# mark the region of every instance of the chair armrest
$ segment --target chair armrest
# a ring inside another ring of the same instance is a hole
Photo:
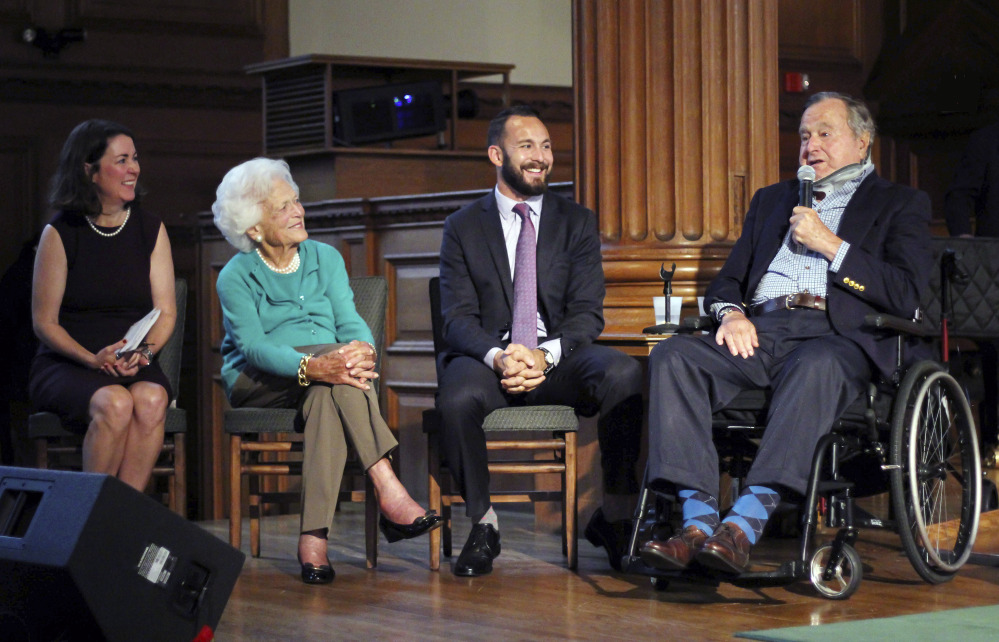
[[[879,329],[893,331],[912,336],[921,337],[931,336],[932,332],[928,329],[924,327],[922,323],[887,314],[870,314],[864,316],[864,326]]]

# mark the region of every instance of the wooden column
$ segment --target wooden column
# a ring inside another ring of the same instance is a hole
[[[653,323],[651,297],[662,293],[658,266],[677,262],[673,293],[685,297],[684,314],[693,313],[698,295],[717,272],[738,234],[753,191],[778,180],[777,0],[575,0],[574,11],[576,190],[579,201],[599,214],[607,285],[605,334],[634,333]]]

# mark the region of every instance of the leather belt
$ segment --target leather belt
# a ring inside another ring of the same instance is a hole
[[[826,310],[826,299],[806,292],[787,295],[767,300],[760,303],[751,305],[749,308],[751,316],[758,316],[780,310],[801,308],[806,309]]]

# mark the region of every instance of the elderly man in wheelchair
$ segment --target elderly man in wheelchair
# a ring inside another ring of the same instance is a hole
[[[875,126],[864,103],[832,92],[812,96],[801,117],[800,178],[763,188],[753,198],[742,233],[720,273],[707,290],[704,305],[718,327],[713,333],[675,336],[660,343],[650,355],[649,459],[641,511],[645,511],[650,487],[678,502],[683,526],[670,537],[659,529],[643,531],[638,518],[625,567],[661,577],[698,575],[737,581],[788,581],[812,575],[814,582],[827,597],[847,597],[857,586],[861,565],[851,545],[856,537],[852,485],[841,480],[835,455],[847,450],[875,457],[893,486],[909,489],[894,507],[900,531],[911,531],[907,546],[922,563],[916,569],[938,582],[966,559],[977,527],[977,448],[966,400],[956,382],[932,362],[920,362],[908,378],[900,374],[916,352],[899,350],[911,342],[864,322],[887,324],[918,334],[923,331],[912,320],[926,289],[932,264],[929,229],[930,203],[925,193],[877,177],[869,154]],[[718,426],[713,416],[751,392],[767,390],[762,434],[752,443],[755,454],[737,499],[723,519],[719,511],[719,451],[713,438]],[[774,573],[749,573],[749,555],[781,499],[806,498],[801,556]],[[961,532],[952,544],[939,545],[938,514],[929,515],[922,495],[935,496],[937,483],[946,480],[956,458],[959,471]],[[891,421],[861,408],[859,438],[831,431],[855,401],[873,398],[872,379],[902,384],[897,395]],[[826,513],[842,513],[845,528],[832,546],[819,549],[809,565],[809,545],[819,494],[829,491],[834,504]],[[878,440],[891,422],[900,425],[888,446]],[[833,480],[819,483],[819,472],[832,473]],[[814,197],[806,188],[814,175]]]

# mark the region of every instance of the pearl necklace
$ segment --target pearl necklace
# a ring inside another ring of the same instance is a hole
[[[98,234],[105,237],[113,237],[117,235],[122,231],[129,219],[130,213],[130,208],[126,208],[125,211],[126,215],[124,221],[112,232],[104,232],[97,228],[89,216],[85,216],[86,221],[92,230]]]
[[[263,255],[258,246],[255,250],[257,254],[267,267],[275,273],[284,274],[290,274],[296,272],[300,265],[300,257],[297,252],[288,266],[284,268],[278,268],[271,264]]]

